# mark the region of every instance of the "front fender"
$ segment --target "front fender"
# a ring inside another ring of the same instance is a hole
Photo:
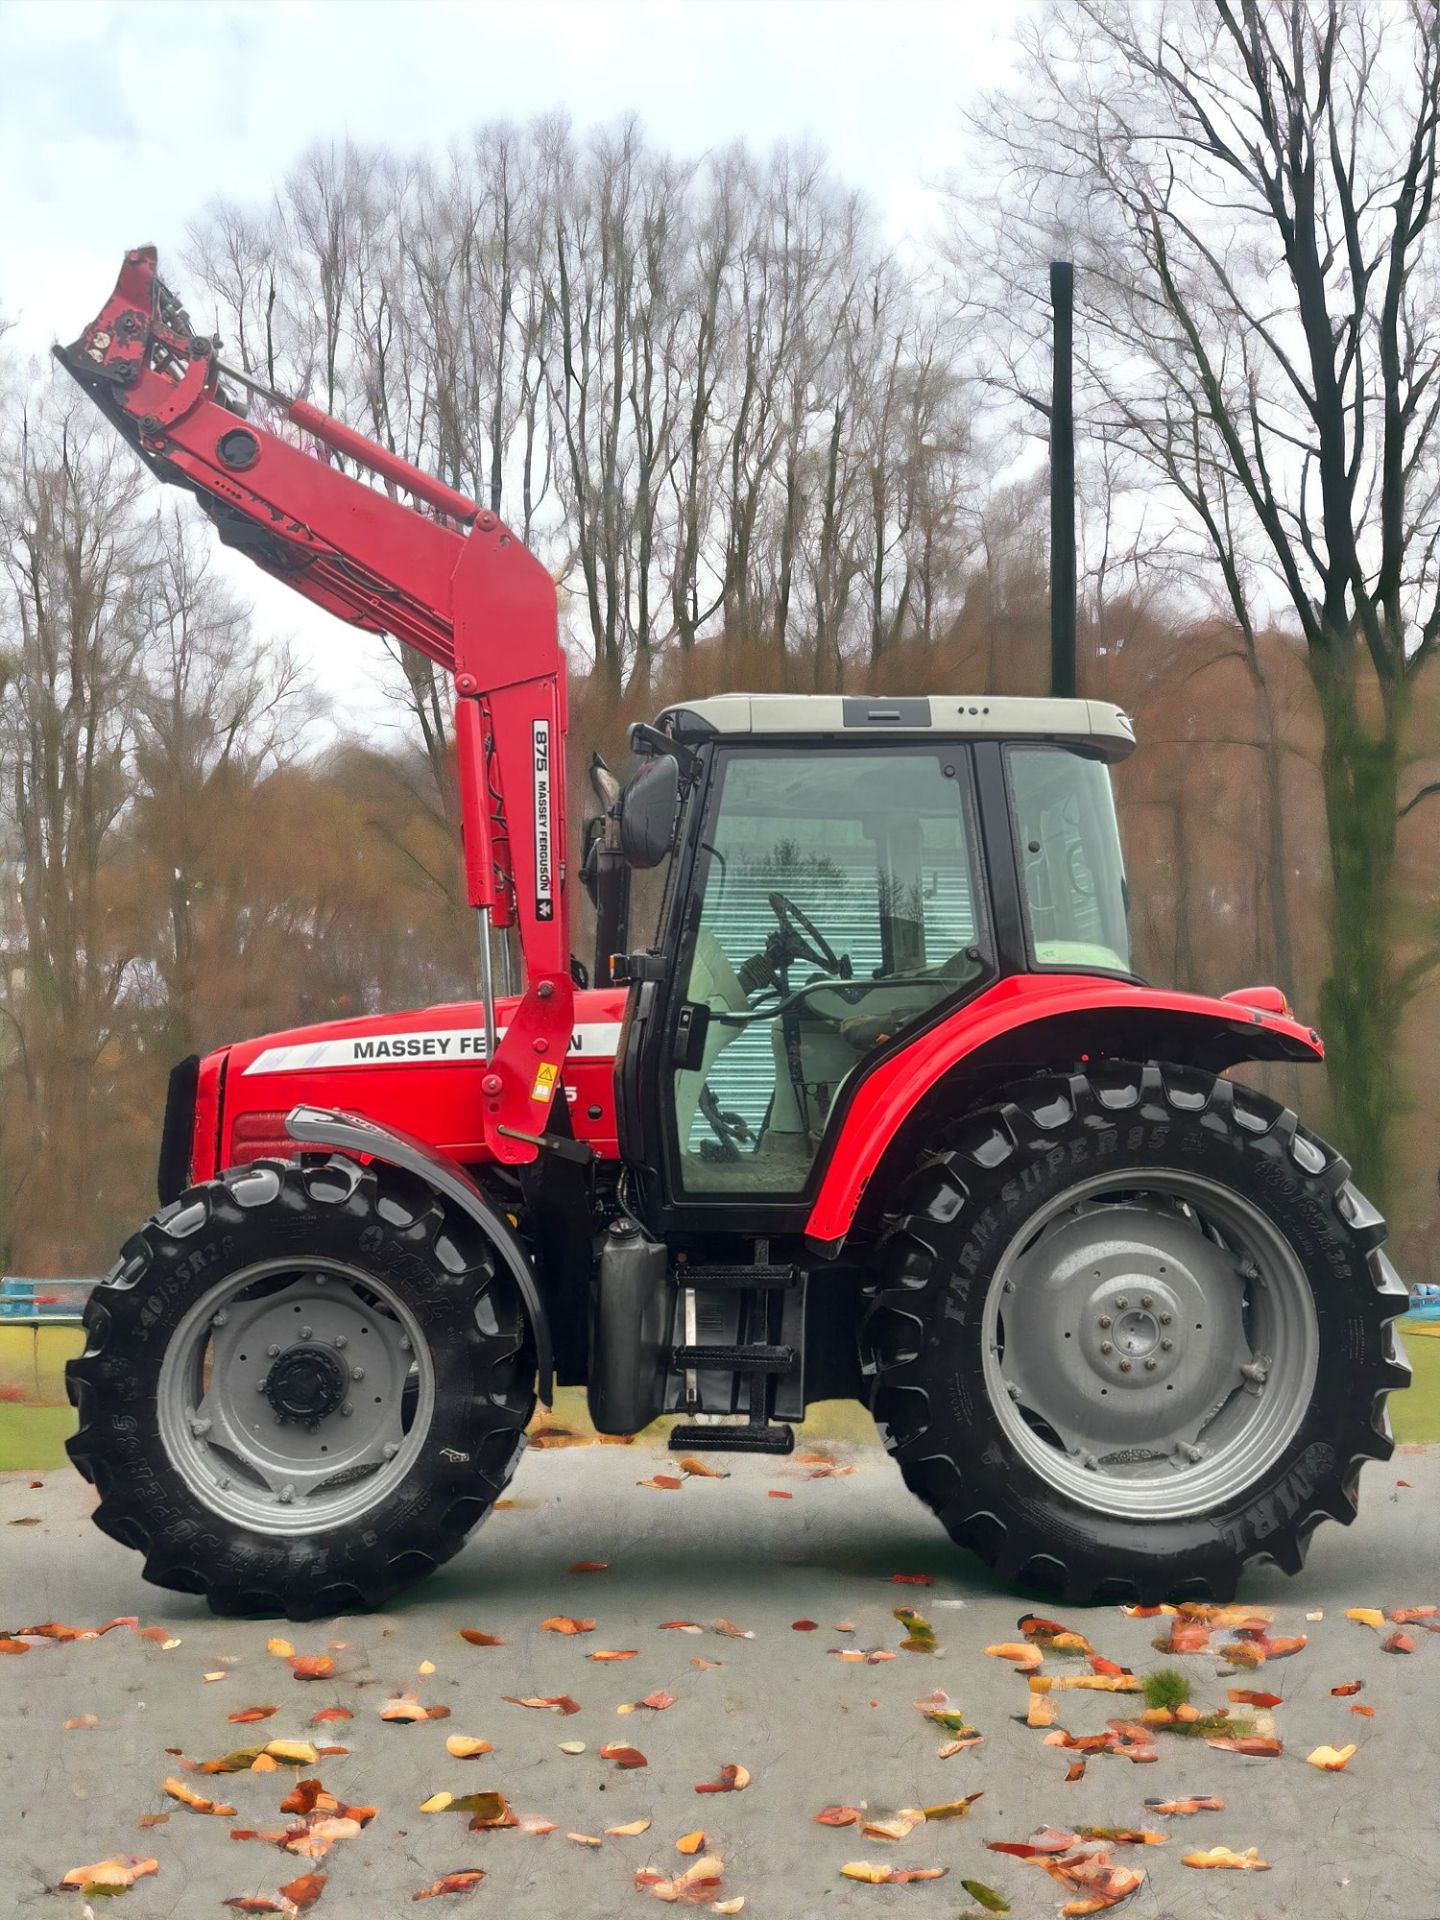
[[[1103,975],[1031,975],[1008,976],[880,1062],[860,1081],[846,1109],[806,1225],[807,1239],[829,1252],[836,1251],[850,1229],[867,1186],[903,1123],[944,1077],[968,1067],[982,1088],[1014,1073],[1092,1054],[1130,1059],[1165,1058],[1196,1063],[1217,1072],[1246,1060],[1319,1061],[1324,1049],[1314,1030],[1275,1010],[1275,990],[1257,989],[1255,1003],[1163,990]]]
[[[553,1343],[546,1310],[529,1257],[507,1223],[459,1165],[442,1158],[415,1136],[379,1125],[360,1115],[301,1104],[286,1114],[286,1132],[299,1144],[379,1159],[418,1176],[468,1214],[486,1235],[518,1288],[535,1336],[538,1396],[547,1407],[554,1402]]]

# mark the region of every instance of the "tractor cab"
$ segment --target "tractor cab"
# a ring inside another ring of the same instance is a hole
[[[632,1014],[619,1065],[624,1157],[651,1172],[652,1202],[679,1213],[772,1203],[785,1215],[812,1191],[833,1122],[871,1066],[1007,974],[1047,969],[1131,976],[1125,882],[1107,766],[1134,746],[1129,720],[1115,707],[1088,701],[725,695],[669,709],[634,741],[647,760],[618,801],[619,841],[633,866],[669,865],[655,948],[619,963],[632,983]]]

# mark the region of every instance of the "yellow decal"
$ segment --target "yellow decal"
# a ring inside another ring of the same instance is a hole
[[[531,1095],[531,1100],[544,1103],[551,1099],[558,1072],[557,1066],[551,1063],[543,1063],[538,1068]]]

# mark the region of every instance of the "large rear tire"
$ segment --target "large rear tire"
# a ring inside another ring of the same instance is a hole
[[[297,1621],[382,1604],[454,1555],[503,1490],[521,1454],[534,1401],[534,1350],[520,1302],[478,1224],[418,1179],[389,1166],[314,1155],[297,1162],[261,1161],[191,1189],[144,1225],[86,1307],[87,1349],[67,1367],[67,1388],[80,1417],[69,1456],[100,1493],[96,1524],[145,1556],[145,1578],[163,1588],[204,1595],[217,1614],[282,1614]]]
[[[1268,1561],[1297,1573],[1316,1524],[1354,1518],[1360,1466],[1392,1452],[1385,1397],[1410,1377],[1389,1322],[1406,1309],[1406,1291],[1381,1250],[1385,1223],[1352,1185],[1345,1162],[1285,1110],[1252,1091],[1187,1066],[1112,1064],[1021,1083],[991,1105],[957,1119],[904,1183],[882,1232],[861,1340],[874,1415],[909,1487],[931,1506],[953,1536],[1004,1576],[1071,1600],[1229,1599],[1245,1566]]]

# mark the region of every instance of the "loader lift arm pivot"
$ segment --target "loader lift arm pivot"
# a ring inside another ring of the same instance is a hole
[[[303,400],[288,399],[218,359],[217,342],[196,333],[184,309],[158,278],[153,246],[127,252],[115,290],[94,322],[55,355],[160,478],[193,491],[226,540],[287,586],[352,625],[413,647],[452,676],[467,897],[480,917],[488,1059],[480,1083],[486,1144],[502,1164],[533,1161],[559,1084],[574,1018],[565,867],[565,668],[558,638],[555,587],[547,572],[493,514]],[[496,1046],[488,932],[517,928],[525,973],[523,997]],[[239,388],[261,395],[282,422],[309,438],[285,437],[249,416]],[[373,486],[342,471],[329,456],[351,460],[382,484]]]

